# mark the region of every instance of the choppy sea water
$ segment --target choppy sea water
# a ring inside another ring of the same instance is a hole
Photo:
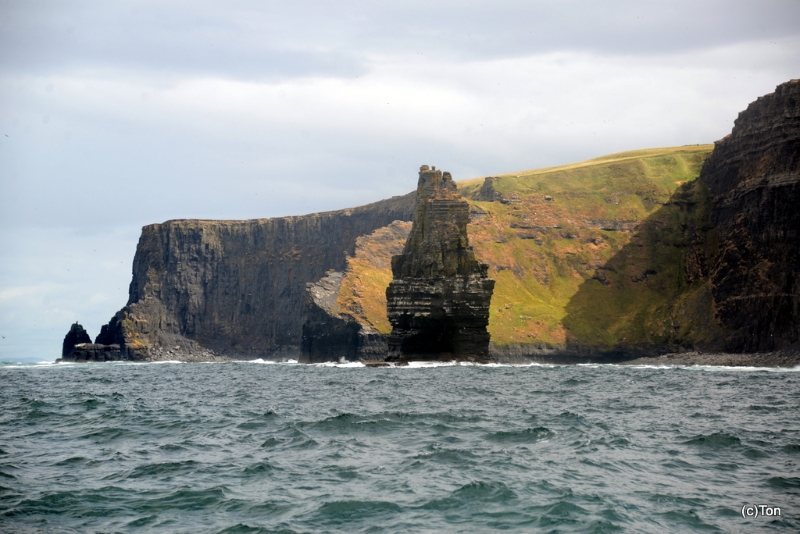
[[[558,532],[800,531],[800,369],[666,368],[606,366],[444,366],[379,369],[357,366],[248,363],[160,364],[0,365],[0,532],[483,532],[492,530]]]

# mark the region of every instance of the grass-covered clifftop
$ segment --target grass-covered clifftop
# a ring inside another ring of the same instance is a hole
[[[492,301],[489,328],[493,343],[499,347],[519,344],[561,348],[578,345],[603,350],[613,348],[696,344],[710,338],[715,327],[711,322],[711,303],[705,278],[707,258],[714,254],[713,236],[707,231],[708,199],[704,188],[695,181],[713,145],[704,145],[624,152],[569,165],[459,182],[459,192],[473,204],[468,237],[479,259],[490,265],[490,276],[497,281]],[[340,307],[386,334],[390,329],[385,314],[385,288],[391,279],[389,256],[402,246],[403,236],[395,232],[392,239],[365,239],[350,260],[339,298]]]

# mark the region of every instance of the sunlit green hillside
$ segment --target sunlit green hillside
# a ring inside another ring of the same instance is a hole
[[[499,175],[492,181],[495,201],[480,201],[484,178],[459,182],[460,192],[474,205],[468,236],[479,258],[490,265],[490,275],[497,281],[492,302],[489,328],[494,344],[520,343],[560,347],[574,343],[599,347],[698,342],[706,336],[714,326],[684,319],[688,316],[709,317],[710,302],[703,281],[704,258],[713,253],[713,243],[706,237],[707,200],[703,188],[694,181],[713,145],[705,145],[625,152],[565,166]],[[359,309],[360,316],[387,334],[383,283],[353,284],[355,280],[387,282],[392,279],[385,260],[371,261],[384,253],[375,248],[352,263],[339,302]]]

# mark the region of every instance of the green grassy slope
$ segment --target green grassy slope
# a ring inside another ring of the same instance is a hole
[[[489,328],[493,342],[499,346],[519,343],[556,347],[578,344],[601,348],[701,342],[712,334],[710,302],[703,280],[704,258],[713,253],[713,243],[706,236],[707,200],[704,190],[694,181],[713,145],[706,145],[624,152],[566,166],[499,175],[492,185],[505,199],[488,203],[476,200],[484,178],[459,182],[459,190],[478,213],[469,224],[469,240],[480,260],[490,265],[490,276],[497,281],[491,307]],[[369,313],[364,317],[383,331],[387,330],[379,284],[353,297],[352,284],[344,283],[342,298],[358,300]],[[369,272],[379,267],[362,262],[351,262],[352,276],[383,281],[392,279],[390,273]]]

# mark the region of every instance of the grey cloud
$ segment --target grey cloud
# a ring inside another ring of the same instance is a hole
[[[287,24],[282,20],[286,14],[263,9],[222,10],[193,3],[158,4],[91,2],[65,4],[53,2],[45,4],[18,5],[6,10],[6,17],[0,25],[0,47],[7,52],[0,56],[0,68],[8,72],[62,72],[69,69],[92,68],[120,68],[165,71],[175,74],[202,73],[245,79],[265,79],[314,75],[337,76],[356,76],[366,70],[358,51],[320,47],[318,30],[311,25],[304,25],[308,31]]]
[[[467,55],[490,57],[508,57],[556,51],[585,51],[603,54],[643,55],[670,53],[794,35],[800,33],[800,4],[791,0],[762,2],[696,1],[648,2],[633,1],[611,2],[562,1],[526,2],[468,3],[466,8],[442,8],[430,3],[416,12],[395,5],[385,20],[398,31],[386,32],[382,25],[374,27],[374,38],[381,40],[380,35],[413,35],[413,41],[421,50],[452,49]],[[384,43],[388,48],[411,46],[410,41],[390,42],[387,38]]]
[[[34,71],[93,66],[120,66],[180,72],[199,72],[245,79],[318,75],[352,77],[369,70],[368,54],[424,54],[471,58],[501,58],[568,50],[606,54],[649,55],[720,46],[752,40],[776,39],[800,33],[800,3],[792,0],[737,2],[719,0],[704,2],[600,2],[552,1],[431,3],[427,2],[234,2],[221,5],[207,2],[144,3],[138,2],[57,2],[6,4],[0,30],[0,69]]]

